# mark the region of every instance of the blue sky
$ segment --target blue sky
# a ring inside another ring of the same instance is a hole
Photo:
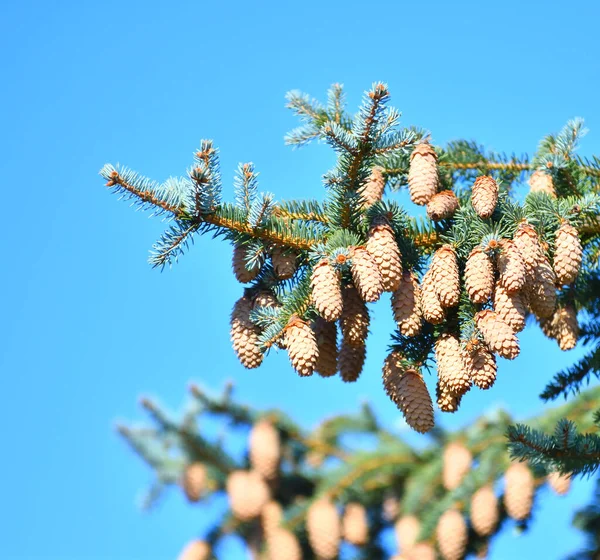
[[[261,188],[284,198],[321,195],[320,175],[332,165],[332,154],[322,145],[295,152],[283,145],[283,134],[297,123],[284,108],[284,92],[299,88],[321,98],[331,82],[345,83],[351,108],[356,108],[362,93],[375,79],[387,82],[406,123],[431,129],[436,143],[466,136],[497,150],[532,152],[543,135],[559,129],[569,117],[583,116],[591,130],[581,153],[600,153],[598,6],[594,1],[548,2],[379,2],[158,2],[151,1],[49,2],[25,1],[0,4],[0,59],[3,72],[0,93],[0,174],[5,202],[3,245],[8,255],[3,265],[0,334],[0,418],[5,459],[0,463],[0,559],[105,560],[171,559],[202,525],[203,513],[186,506],[179,492],[172,492],[155,512],[143,515],[135,506],[136,493],[151,481],[151,474],[116,437],[112,426],[117,418],[141,418],[136,399],[142,394],[155,395],[175,409],[183,399],[187,382],[193,379],[218,389],[226,378],[236,380],[238,397],[259,407],[279,406],[309,427],[323,416],[354,409],[367,397],[388,425],[397,425],[398,415],[381,391],[379,373],[392,324],[386,304],[378,304],[365,375],[356,385],[296,377],[283,354],[271,356],[260,370],[248,372],[238,366],[228,341],[228,315],[241,290],[230,272],[230,247],[202,238],[174,270],[158,273],[146,264],[147,251],[163,227],[109,195],[97,174],[104,162],[120,162],[158,180],[184,173],[201,138],[213,138],[220,149],[226,196],[232,196],[232,176],[238,161],[253,161],[261,174]],[[573,359],[579,350],[563,355],[536,330],[522,335],[523,355],[515,362],[502,362],[499,382],[491,392],[470,394],[460,412],[443,423],[450,427],[460,426],[501,404],[521,418],[540,410],[537,395],[550,374]],[[568,526],[573,509],[587,501],[590,485],[578,482],[570,496],[561,500],[544,493],[531,533],[517,537],[509,531],[493,545],[490,558],[558,558],[581,541]],[[234,543],[223,552],[223,558],[242,558]]]

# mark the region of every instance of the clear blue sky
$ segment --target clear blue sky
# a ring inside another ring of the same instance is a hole
[[[283,145],[283,134],[297,123],[283,107],[285,91],[297,88],[322,97],[331,82],[344,82],[352,108],[374,80],[386,80],[406,123],[428,127],[439,144],[458,137],[474,138],[494,149],[530,153],[544,134],[559,129],[569,117],[584,116],[591,131],[584,144],[583,154],[600,153],[598,3],[591,0],[563,2],[379,2],[157,2],[153,1],[45,2],[26,0],[1,3],[0,171],[4,202],[2,287],[0,333],[0,418],[4,450],[0,468],[0,559],[105,560],[170,560],[202,524],[201,513],[186,506],[179,492],[172,492],[153,514],[141,514],[135,507],[135,494],[151,480],[151,472],[119,441],[112,428],[115,418],[141,418],[136,399],[147,392],[173,408],[179,406],[191,378],[217,388],[227,378],[236,379],[239,397],[259,407],[280,406],[309,427],[324,415],[353,410],[365,396],[391,426],[399,417],[380,389],[379,371],[392,325],[386,304],[378,305],[366,372],[355,386],[318,379],[297,379],[283,354],[271,356],[260,370],[247,372],[238,365],[228,342],[228,312],[241,291],[230,272],[230,247],[202,238],[176,268],[161,274],[146,265],[147,251],[163,227],[110,196],[96,173],[105,162],[120,162],[159,180],[184,172],[201,138],[213,138],[221,150],[224,182],[230,197],[234,167],[241,161],[253,161],[261,173],[261,187],[284,199],[297,195],[321,196],[320,176],[332,163],[331,153],[322,145],[295,152]],[[578,351],[563,355],[537,331],[523,335],[523,355],[514,363],[503,362],[495,390],[470,394],[460,412],[444,422],[448,426],[462,425],[501,403],[522,418],[540,409],[537,395],[551,372],[571,361]],[[586,501],[591,485],[577,482],[573,494],[562,500],[543,494],[531,533],[517,538],[509,531],[493,545],[490,558],[558,558],[581,542],[569,526],[572,510]],[[222,557],[241,558],[234,545]]]

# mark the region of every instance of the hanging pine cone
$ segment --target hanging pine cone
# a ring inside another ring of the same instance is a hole
[[[249,451],[250,461],[252,468],[267,480],[272,480],[276,478],[279,470],[279,464],[281,457],[281,447],[279,433],[277,429],[267,420],[261,420],[255,424],[250,432],[249,439]]]
[[[248,251],[248,245],[235,244],[233,253],[232,266],[235,277],[241,283],[249,283],[257,276],[260,271],[260,264],[256,263],[251,269],[246,268],[246,263]]]
[[[406,272],[402,276],[401,282],[399,288],[392,294],[391,303],[395,321],[399,330],[404,336],[415,337],[421,330],[422,321],[420,305],[421,293],[417,278],[412,273]]]
[[[274,272],[276,277],[281,280],[292,278],[296,270],[297,253],[290,249],[286,249],[285,247],[275,246],[271,252],[271,259]]]
[[[462,444],[458,442],[451,442],[445,448],[443,454],[443,465],[442,478],[444,487],[448,490],[454,490],[460,486],[464,478],[470,470],[473,458],[471,452]]]
[[[449,190],[444,190],[434,195],[427,204],[427,214],[429,218],[435,221],[451,218],[459,207],[459,202],[453,191]]]
[[[487,254],[478,246],[472,250],[466,262],[464,275],[465,287],[470,299],[475,303],[482,304],[488,301],[492,295],[494,288],[494,271],[492,263]]]
[[[354,286],[348,285],[343,292],[343,310],[340,321],[341,329],[344,342],[353,346],[364,346],[367,337],[370,320],[369,313],[367,307],[364,302],[360,297]]]
[[[319,316],[314,323],[314,328],[318,349],[318,358],[315,366],[315,370],[321,377],[330,377],[336,374],[337,370],[338,353],[337,348],[337,327],[335,322],[328,322]]]
[[[283,509],[280,503],[274,500],[271,500],[266,503],[261,512],[261,524],[264,534],[267,539],[279,528],[283,518]]]
[[[480,176],[475,181],[472,188],[471,201],[474,208],[478,215],[482,218],[490,218],[497,206],[499,190],[496,181],[490,176]]]
[[[534,479],[532,474],[528,467],[523,463],[512,463],[505,473],[505,485],[504,502],[508,515],[514,519],[519,520],[524,520],[529,516],[532,507],[534,491]]]
[[[281,307],[275,296],[271,291],[261,290],[254,295],[252,301],[252,308],[255,309],[262,307]]]
[[[420,532],[421,526],[419,520],[413,515],[404,515],[397,520],[394,526],[394,529],[398,546],[405,554],[409,554],[416,544]]]
[[[570,488],[571,480],[571,476],[562,474],[558,472],[551,472],[547,477],[548,484],[557,495],[561,496],[567,494]]]
[[[556,233],[554,261],[554,270],[556,274],[558,285],[569,285],[575,282],[580,270],[583,256],[583,250],[577,230],[569,223],[565,220],[559,228]]]
[[[470,352],[465,352],[464,357],[465,366],[474,384],[479,388],[485,390],[489,389],[495,383],[497,372],[497,366],[495,356],[484,347],[479,346]]]
[[[438,378],[436,385],[436,401],[439,409],[444,412],[454,413],[458,410],[463,395],[452,392],[446,383]]]
[[[340,376],[344,382],[353,382],[357,381],[362,371],[366,357],[366,345],[357,346],[353,346],[347,343],[345,339],[343,339],[339,353],[338,360]]]
[[[382,217],[378,217],[373,222],[369,231],[366,248],[379,269],[380,274],[384,291],[392,292],[398,289],[402,276],[402,265],[400,252],[396,241],[394,232],[386,218]]]
[[[541,192],[545,193],[554,198],[556,197],[556,192],[554,187],[553,180],[551,175],[541,170],[537,170],[530,177],[528,182],[530,186],[530,193]]]
[[[458,263],[456,252],[451,245],[445,244],[435,252],[432,260],[431,267],[433,278],[433,285],[440,302],[443,307],[447,308],[457,306],[460,298],[460,283]]]
[[[498,504],[498,499],[491,485],[480,487],[473,495],[471,501],[471,509],[470,513],[471,523],[476,533],[481,536],[489,536],[494,532],[499,519]]]
[[[308,376],[312,375],[318,359],[318,348],[314,332],[306,322],[296,316],[292,316],[289,321],[285,329],[285,342],[289,357],[292,365],[299,375],[304,376]]]
[[[527,310],[526,306],[520,293],[516,292],[512,294],[507,293],[504,287],[499,284],[496,288],[494,294],[494,310],[500,318],[508,324],[515,333],[520,332],[524,329]]]
[[[209,544],[203,541],[199,540],[194,540],[186,545],[186,546],[183,550],[178,557],[178,560],[209,560],[211,554],[211,550]]]
[[[351,269],[353,281],[356,288],[362,299],[366,302],[374,302],[378,300],[383,290],[382,278],[378,267],[370,253],[363,247],[355,247],[352,251],[352,260]]]
[[[444,321],[445,317],[445,311],[437,295],[432,268],[430,268],[423,277],[421,285],[421,311],[424,319],[428,322],[435,325]]]
[[[426,205],[436,193],[439,185],[439,179],[437,165],[437,156],[435,151],[431,145],[427,143],[421,143],[416,145],[410,157],[410,162],[408,178],[409,192],[411,199],[415,204],[422,205]]]
[[[514,293],[522,290],[526,282],[526,270],[523,258],[515,242],[509,239],[502,239],[500,242],[500,251],[497,256],[497,263],[499,274],[498,283],[505,289],[507,293]]]
[[[438,377],[453,393],[463,395],[468,391],[471,385],[471,379],[468,371],[465,367],[463,359],[463,353],[459,339],[452,335],[448,334],[442,334],[437,340],[435,344],[435,355],[438,371]]]
[[[552,316],[556,307],[557,300],[555,287],[556,281],[556,276],[545,255],[542,260],[533,268],[532,273],[531,280],[528,280],[526,293],[531,311],[540,319],[548,318]]]
[[[443,513],[438,522],[436,529],[436,535],[439,549],[444,560],[459,560],[463,558],[466,548],[468,538],[466,523],[462,514],[455,509],[449,509]]]
[[[269,560],[302,560],[302,550],[295,534],[286,529],[280,528],[276,528],[271,534],[267,535],[267,548],[269,556]]]
[[[385,187],[385,179],[383,175],[383,168],[379,166],[375,166],[371,170],[370,176],[364,185],[360,188],[358,192],[363,201],[362,206],[365,209],[371,206],[382,199]]]
[[[420,542],[415,545],[412,550],[407,560],[436,560],[437,555],[433,546],[429,543],[424,542]]]
[[[485,342],[492,351],[507,359],[513,359],[517,357],[519,353],[519,343],[517,338],[511,327],[494,312],[489,310],[484,310],[479,312],[475,315],[475,319],[478,329],[483,336]]]
[[[244,296],[235,303],[231,316],[231,325],[230,334],[233,348],[239,360],[243,366],[249,369],[256,368],[261,364],[264,356],[258,345],[259,328],[250,321],[250,313],[252,309],[252,302],[250,298]]]
[[[206,488],[207,480],[207,473],[206,468],[202,462],[195,462],[186,466],[182,476],[181,484],[184,492],[187,498],[190,502],[198,502]]]
[[[544,260],[545,256],[537,234],[535,230],[530,224],[523,222],[518,227],[514,237],[514,243],[522,257],[526,272],[527,278],[527,283],[531,284],[535,282],[535,267]]]
[[[552,318],[552,332],[558,343],[561,350],[565,351],[573,349],[576,346],[579,335],[579,328],[576,311],[572,306],[568,305],[557,309]]]
[[[329,262],[328,258],[324,258],[314,267],[311,278],[312,300],[317,311],[326,321],[335,321],[341,316],[343,307],[342,302],[342,295],[340,281],[340,275]]]
[[[248,521],[259,516],[263,508],[270,498],[269,488],[263,479],[257,472],[251,471],[238,470],[231,473],[228,477],[226,483],[226,489],[229,499],[231,509],[234,516],[243,521]]]
[[[310,546],[318,557],[323,560],[333,560],[337,558],[341,539],[341,529],[339,515],[336,507],[328,498],[322,498],[313,502],[308,509],[306,519],[306,527]]]
[[[369,530],[366,510],[362,504],[352,502],[347,504],[344,513],[342,520],[342,530],[343,538],[350,543],[357,546],[363,546],[367,543],[369,535]]]

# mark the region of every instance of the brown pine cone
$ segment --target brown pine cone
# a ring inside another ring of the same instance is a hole
[[[249,455],[252,468],[267,480],[272,480],[276,478],[279,470],[279,465],[281,457],[281,447],[279,433],[277,429],[267,420],[261,420],[254,425],[250,432],[249,439]]]
[[[438,377],[453,393],[461,395],[465,394],[469,389],[471,385],[471,379],[468,371],[464,364],[463,357],[463,353],[459,339],[453,335],[447,334],[442,334],[437,340],[435,344],[435,354],[438,370]]]
[[[274,500],[271,500],[266,503],[261,512],[261,524],[264,534],[267,539],[279,528],[283,518],[283,509],[280,503]]]
[[[316,365],[318,357],[318,348],[314,332],[308,324],[297,316],[292,316],[285,329],[285,343],[288,353],[292,365],[299,375],[304,376],[308,376],[312,375]]]
[[[353,382],[357,381],[362,371],[366,357],[366,345],[357,346],[353,346],[347,343],[345,339],[343,339],[339,353],[338,360],[340,376],[344,382]]]
[[[260,266],[258,263],[249,270],[246,266],[246,262],[248,249],[247,245],[235,244],[233,253],[232,266],[235,277],[241,283],[249,283],[257,276],[260,271]]]
[[[543,192],[554,198],[556,197],[556,193],[553,182],[552,176],[545,172],[540,170],[536,170],[530,177],[528,182],[530,186],[530,192]]]
[[[533,268],[531,277],[528,280],[526,294],[530,308],[534,315],[540,319],[548,318],[552,316],[556,307],[557,300],[555,287],[556,281],[556,276],[545,255],[542,260]]]
[[[231,473],[228,477],[226,483],[226,489],[229,499],[232,512],[234,516],[243,521],[248,521],[259,516],[263,508],[270,498],[269,488],[263,479],[257,472],[251,471],[238,470]]]
[[[178,557],[178,560],[209,560],[211,552],[209,544],[203,541],[199,540],[194,540],[187,544],[183,550]]]
[[[435,252],[432,260],[431,267],[433,278],[433,285],[442,307],[447,308],[457,306],[460,298],[460,283],[458,263],[456,252],[451,245],[447,244],[441,247]]]
[[[275,296],[271,291],[261,290],[254,295],[252,301],[252,308],[255,309],[262,307],[281,307]]]
[[[370,176],[364,185],[359,189],[358,193],[362,199],[362,207],[365,209],[371,206],[382,199],[386,182],[383,173],[383,168],[379,166],[374,166],[371,170]]]
[[[438,378],[436,386],[436,401],[439,409],[444,412],[454,413],[458,410],[463,395],[451,391],[447,384]]]
[[[526,281],[526,270],[523,258],[515,242],[509,239],[502,239],[500,242],[500,251],[497,256],[497,265],[499,273],[498,283],[509,293],[514,293],[520,291],[524,288]]]
[[[500,318],[506,322],[512,329],[515,333],[520,332],[524,329],[526,317],[527,309],[526,305],[520,293],[516,292],[512,294],[507,293],[504,287],[498,284],[494,293],[494,310]]]
[[[407,560],[436,560],[437,556],[434,547],[430,543],[424,542],[420,542],[415,545],[408,556]]]
[[[302,560],[302,551],[297,538],[294,533],[286,529],[278,528],[268,535],[267,536],[267,547],[269,560]]]
[[[366,248],[376,264],[380,273],[384,291],[392,292],[398,289],[402,276],[402,265],[400,252],[396,241],[394,232],[386,218],[382,217],[378,217],[372,224],[368,234],[368,238]]]
[[[435,325],[444,321],[445,317],[445,311],[440,301],[435,288],[435,283],[432,268],[430,268],[423,277],[421,285],[421,311],[424,319],[428,322]]]
[[[366,302],[374,302],[378,300],[383,290],[383,284],[381,275],[378,266],[369,252],[363,247],[356,247],[352,250],[351,265],[351,271],[354,284],[362,299]]]
[[[499,317],[497,313],[489,310],[484,310],[479,312],[475,315],[475,319],[478,329],[481,333],[485,342],[492,351],[507,359],[513,359],[517,357],[520,351],[518,339],[509,325]]]
[[[444,190],[434,195],[427,204],[427,214],[429,218],[435,221],[451,218],[459,207],[459,201],[453,191],[449,190]]]
[[[275,246],[271,252],[271,259],[274,272],[276,277],[281,280],[292,278],[296,270],[297,253],[293,250],[279,246]]]
[[[546,258],[538,236],[535,230],[530,224],[523,222],[518,227],[514,237],[514,243],[522,257],[525,268],[528,285],[535,281],[535,267]]]
[[[573,349],[576,346],[579,335],[579,328],[576,311],[572,306],[568,305],[557,309],[552,318],[552,332],[558,343],[561,350],[565,351]]]
[[[187,499],[191,502],[198,502],[200,499],[206,488],[207,480],[207,473],[206,468],[202,462],[195,462],[186,466],[182,476],[181,484]]]
[[[459,442],[451,442],[445,448],[443,454],[443,465],[442,478],[444,487],[448,490],[454,490],[460,486],[465,476],[467,475],[471,468],[473,458],[469,449]]]
[[[474,384],[481,389],[486,390],[490,388],[495,383],[497,372],[497,366],[495,356],[482,346],[478,346],[470,352],[464,352],[464,358],[465,366],[471,377]]]
[[[408,554],[413,549],[417,542],[421,527],[419,520],[413,515],[404,515],[395,522],[394,529],[399,549]]]
[[[368,542],[369,534],[368,520],[366,511],[363,505],[359,503],[352,502],[347,504],[344,513],[342,520],[342,528],[343,538],[350,543],[359,546],[363,546]]]
[[[481,536],[489,536],[494,532],[499,519],[498,504],[498,499],[491,485],[480,487],[473,495],[471,501],[471,509],[470,513],[471,523],[476,533]]]
[[[399,287],[392,295],[391,301],[394,318],[397,324],[399,330],[404,336],[415,337],[421,330],[422,321],[420,305],[421,293],[420,287],[416,278],[413,273],[405,272],[402,276],[401,282]]]
[[[490,176],[480,176],[475,181],[472,188],[471,202],[478,215],[482,218],[490,218],[497,206],[499,190],[496,181]]]
[[[337,326],[335,322],[328,322],[320,316],[314,321],[314,328],[318,349],[318,357],[315,370],[321,377],[330,377],[336,374],[337,370],[338,353],[337,348]]]
[[[410,162],[408,178],[409,192],[411,199],[415,204],[422,205],[426,205],[436,193],[439,185],[439,179],[437,165],[437,156],[435,151],[431,145],[427,143],[421,143],[416,145],[410,157]]]
[[[562,474],[558,472],[551,472],[547,477],[548,484],[556,494],[561,496],[567,494],[570,488],[571,480],[571,476]]]
[[[345,287],[343,294],[343,310],[340,321],[341,329],[344,341],[348,344],[354,346],[364,346],[367,337],[370,321],[369,313],[366,305],[359,295],[355,287],[350,285]]]
[[[534,490],[534,478],[528,467],[523,463],[512,463],[505,473],[505,485],[504,502],[508,515],[514,519],[519,520],[525,520],[530,514],[533,502]]]
[[[324,258],[314,267],[311,278],[312,300],[317,311],[326,321],[335,321],[341,316],[343,307],[340,279],[340,275],[330,263],[328,259]]]
[[[449,509],[443,513],[439,519],[436,531],[436,535],[440,552],[444,560],[459,560],[463,558],[466,548],[468,538],[467,531],[467,526],[462,514],[455,509]]]
[[[556,233],[554,261],[554,269],[556,273],[557,281],[559,286],[573,284],[578,276],[582,261],[583,255],[583,250],[577,230],[572,225],[565,221],[559,228]]]
[[[250,321],[250,313],[252,309],[252,300],[248,297],[244,296],[235,303],[231,316],[231,325],[230,334],[233,348],[239,360],[243,366],[249,369],[256,368],[262,363],[264,356],[258,345],[259,328]]]
[[[308,509],[306,519],[306,526],[309,542],[316,555],[323,560],[333,560],[337,558],[341,539],[341,527],[339,515],[336,507],[328,498],[320,498],[312,503]]]
[[[478,246],[472,250],[466,262],[464,275],[465,287],[470,299],[475,303],[482,304],[488,301],[493,294],[494,286],[494,271],[492,263],[487,254]]]

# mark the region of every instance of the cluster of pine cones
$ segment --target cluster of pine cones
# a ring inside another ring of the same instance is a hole
[[[348,248],[332,257],[324,256],[311,268],[312,305],[317,315],[311,322],[293,315],[276,344],[286,349],[294,369],[303,377],[317,373],[327,378],[339,372],[343,381],[352,382],[360,376],[366,357],[366,340],[370,321],[367,303],[377,301],[383,292],[391,292],[392,309],[399,332],[406,337],[419,337],[425,322],[437,326],[434,351],[438,369],[436,396],[439,409],[448,412],[457,411],[462,396],[474,385],[484,390],[492,386],[496,377],[496,356],[513,360],[520,352],[516,334],[524,328],[527,315],[532,314],[537,318],[545,334],[556,339],[562,351],[574,348],[578,335],[576,311],[571,305],[557,305],[557,289],[575,282],[581,266],[583,252],[577,230],[565,219],[555,233],[554,255],[552,264],[533,226],[524,220],[511,238],[493,238],[474,247],[466,259],[460,259],[453,244],[444,244],[434,252],[430,265],[420,281],[414,271],[402,269],[402,257],[393,228],[387,216],[378,216],[370,224],[365,245]],[[424,433],[433,427],[433,404],[417,364],[409,363],[399,352],[392,352],[385,361],[383,376],[386,392],[403,412],[409,425]],[[408,178],[410,197],[416,204],[427,205],[427,213],[434,220],[450,218],[460,205],[453,191],[441,190],[435,150],[427,143],[421,143],[413,150]],[[248,290],[234,307],[231,319],[231,336],[234,348],[242,364],[248,368],[258,367],[264,357],[257,343],[261,331],[249,318],[255,307],[275,307],[280,305],[272,292]],[[479,176],[472,186],[471,205],[482,219],[491,219],[499,199],[499,187],[491,176]],[[270,252],[273,269],[279,279],[291,278],[295,274],[298,253],[275,246]],[[456,321],[447,321],[455,314],[462,297],[468,298],[476,308],[469,340],[462,339]],[[375,167],[360,193],[365,205],[369,206],[381,198],[385,184],[382,169]],[[234,249],[233,268],[238,280],[249,283],[260,272],[259,263],[252,271],[246,268],[246,246],[238,245]],[[537,189],[552,194],[552,177],[537,171],[531,178]],[[342,339],[338,344],[338,328]]]

